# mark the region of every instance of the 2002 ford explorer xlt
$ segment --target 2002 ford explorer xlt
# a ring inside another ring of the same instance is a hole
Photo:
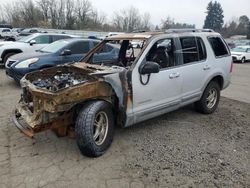
[[[229,49],[221,36],[211,30],[169,30],[165,32],[139,33],[125,34],[108,37],[88,53],[81,62],[74,63],[43,70],[28,74],[21,80],[22,90],[21,99],[16,108],[13,120],[16,126],[27,136],[33,137],[35,133],[51,129],[59,136],[74,135],[80,150],[83,154],[92,157],[97,157],[101,155],[108,149],[112,142],[115,124],[126,127],[177,109],[193,102],[197,110],[205,114],[213,113],[217,108],[220,97],[220,91],[229,85],[232,68],[232,60]],[[106,60],[99,57],[107,50],[105,44],[110,42],[117,44],[120,48],[118,58]],[[142,46],[138,49],[134,49],[130,42],[142,40]]]

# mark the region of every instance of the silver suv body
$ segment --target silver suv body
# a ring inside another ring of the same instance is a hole
[[[207,114],[213,113],[217,108],[220,97],[220,91],[228,86],[230,82],[230,74],[232,70],[232,60],[229,49],[220,34],[207,30],[172,30],[167,32],[151,33],[127,34],[112,36],[107,38],[88,53],[81,62],[70,64],[28,74],[21,81],[23,92],[22,97],[16,108],[14,119],[16,126],[28,136],[33,137],[35,133],[50,129],[54,130],[59,136],[75,135],[79,148],[84,155],[97,157],[103,154],[112,142],[114,126],[119,125],[126,127],[177,109],[188,104],[195,103],[196,109],[200,112]],[[100,55],[107,51],[105,43],[119,43],[120,49],[117,59],[106,59]],[[139,49],[134,49],[130,41],[141,40],[143,46]],[[18,118],[23,118],[26,123],[21,125]]]

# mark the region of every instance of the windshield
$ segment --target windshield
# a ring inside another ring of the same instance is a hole
[[[232,52],[246,52],[246,49],[244,48],[236,47],[238,48],[234,48],[233,47]]]
[[[94,64],[99,64],[107,66],[119,66],[126,67],[131,66],[131,65],[137,57],[139,53],[140,53],[143,46],[143,41],[139,43],[141,44],[139,47],[135,46],[135,47],[131,44],[132,40],[122,40],[118,39],[120,40],[111,40],[109,41],[107,40],[99,44],[95,52],[90,52],[82,61],[87,63]]]
[[[28,35],[30,36],[22,37],[22,38],[17,41],[19,42],[23,42],[27,43],[35,37],[32,35]]]
[[[21,32],[30,32],[30,29],[25,29]]]
[[[68,43],[69,45],[69,42],[65,40],[61,40],[57,41],[48,45],[40,50],[38,51],[49,53],[54,53],[65,47]]]

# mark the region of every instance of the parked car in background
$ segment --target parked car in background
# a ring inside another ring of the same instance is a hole
[[[0,24],[0,28],[7,28],[12,29],[13,28],[12,25],[8,24]]]
[[[131,41],[131,44],[133,48],[141,48],[143,45],[143,41],[138,40],[135,40]]]
[[[49,33],[51,34],[45,33],[37,33],[32,35],[31,35],[23,38],[16,42],[8,42],[8,41],[0,43],[0,64],[5,64],[8,58],[13,55],[19,53],[25,52],[26,53],[30,53],[34,52],[39,49],[40,49],[48,44],[49,44],[58,40],[67,38],[78,37],[78,36],[63,34],[57,34]]]
[[[12,29],[3,29],[1,34],[1,38],[4,38],[5,41],[16,41],[19,34],[16,30]]]
[[[231,51],[232,57],[234,62],[239,62],[244,63],[249,60],[250,60],[250,45],[248,46],[239,46],[235,48],[234,47]]]
[[[235,41],[234,42],[236,47],[241,46],[249,46],[250,44],[250,40],[237,40]]]
[[[32,34],[40,32],[39,31],[39,29],[35,28],[27,28],[21,31],[19,36],[24,37],[22,36],[27,36]]]
[[[7,28],[0,28],[0,38],[5,38],[3,37],[11,33],[11,29]]]
[[[228,45],[230,49],[232,49],[236,47],[235,43],[231,42],[227,42]]]
[[[26,28],[15,28],[11,29],[13,30],[18,33],[19,33],[25,29]]]
[[[101,41],[90,39],[63,39],[65,40],[60,40],[48,45],[41,49],[33,53],[23,53],[15,55],[8,59],[6,63],[6,74],[11,77],[17,82],[19,83],[20,79],[26,74],[33,71],[51,67],[71,62],[77,62],[84,57],[86,53]],[[102,62],[106,60],[109,61],[118,57],[119,49],[115,46],[110,44],[106,44],[105,48],[98,56],[100,57],[95,57],[96,61],[98,58],[102,60]]]

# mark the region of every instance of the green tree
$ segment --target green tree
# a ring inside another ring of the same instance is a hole
[[[250,22],[248,25],[247,35],[247,39],[250,39]]]
[[[244,15],[240,17],[239,20],[239,24],[237,28],[236,33],[239,35],[245,35],[247,34],[248,26],[250,22],[248,17],[245,15]]]
[[[204,27],[203,28],[213,29],[217,31],[219,31],[221,30],[224,23],[224,18],[223,11],[222,7],[220,3],[216,1],[214,3],[211,1],[210,1],[207,7],[207,15],[204,23]]]

